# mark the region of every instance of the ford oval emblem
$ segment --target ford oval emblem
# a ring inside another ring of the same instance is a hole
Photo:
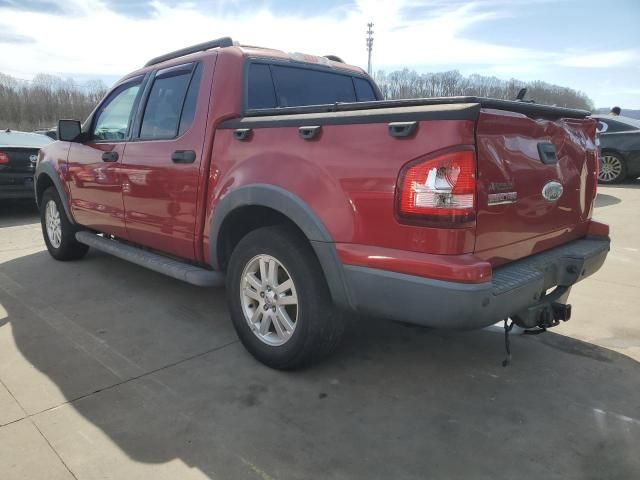
[[[547,200],[551,202],[557,201],[561,197],[563,193],[563,188],[562,184],[556,181],[550,181],[543,186],[542,192],[542,196]]]

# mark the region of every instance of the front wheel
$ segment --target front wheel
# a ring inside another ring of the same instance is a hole
[[[600,159],[600,166],[598,176],[599,183],[610,184],[619,183],[625,180],[627,176],[627,170],[625,162],[620,156],[612,153],[603,153]]]
[[[308,241],[293,229],[285,226],[271,226],[252,231],[241,240],[232,253],[227,273],[227,299],[234,326],[244,346],[256,359],[273,368],[284,369],[293,369],[316,362],[330,353],[337,347],[345,330],[342,316],[333,303],[319,263]]]
[[[82,258],[87,252],[89,248],[88,246],[80,243],[75,239],[75,234],[77,230],[67,217],[57,190],[53,187],[49,187],[43,194],[40,208],[41,224],[44,240],[50,255],[57,260],[66,261]]]

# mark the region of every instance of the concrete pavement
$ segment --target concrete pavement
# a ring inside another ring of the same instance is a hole
[[[595,216],[612,224],[613,249],[603,270],[572,290],[573,320],[540,336],[516,336],[513,340],[514,362],[502,369],[503,337],[490,330],[460,333],[428,330],[363,318],[338,354],[315,368],[293,373],[274,372],[253,360],[237,341],[224,304],[224,292],[192,287],[94,251],[80,262],[55,263],[44,250],[37,214],[27,203],[0,205],[0,479],[13,479],[349,479],[496,478],[640,479],[640,306],[640,213],[640,181],[620,187],[602,187]]]

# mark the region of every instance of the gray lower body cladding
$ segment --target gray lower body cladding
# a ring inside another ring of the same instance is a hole
[[[557,286],[570,288],[574,284],[596,272],[602,265],[609,250],[609,238],[585,238],[494,269],[491,283],[469,284],[444,281],[357,266],[345,266],[345,278],[355,310],[362,313],[430,327],[466,329],[482,328],[508,317],[513,317],[533,307],[542,305],[547,301],[540,296],[547,290]]]
[[[76,238],[78,242],[157,272],[197,286],[206,286],[215,287],[224,285],[224,273],[213,271],[166,257],[143,249],[114,240],[103,237],[87,231],[76,232]]]

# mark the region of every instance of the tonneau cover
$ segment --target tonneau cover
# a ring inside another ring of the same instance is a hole
[[[520,113],[530,116],[537,116],[551,118],[584,118],[590,115],[589,111],[518,101],[496,99],[484,97],[468,96],[458,96],[456,97],[438,97],[414,99],[386,100],[367,102],[341,103],[334,104],[247,110],[244,116],[266,116],[317,113],[377,109],[385,109],[403,107],[462,104],[479,104],[481,108],[494,109]]]

